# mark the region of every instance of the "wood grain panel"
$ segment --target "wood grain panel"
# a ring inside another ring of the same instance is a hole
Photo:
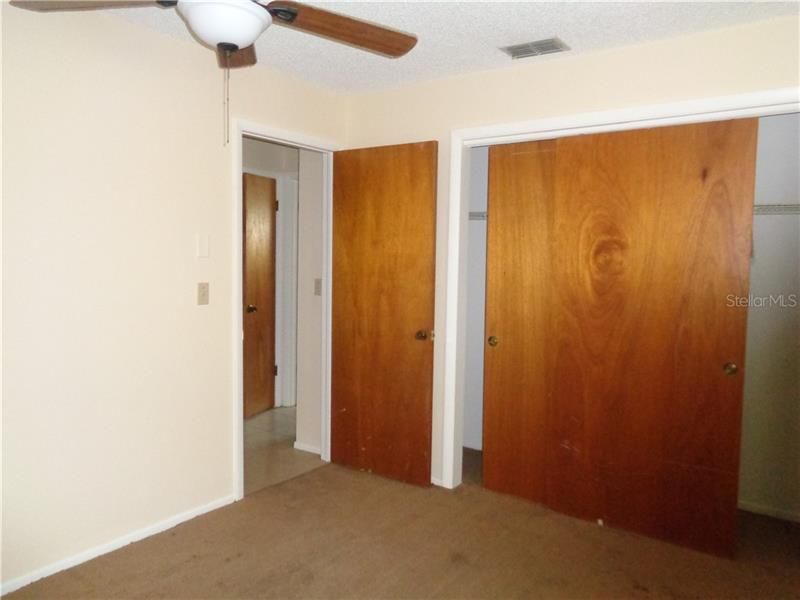
[[[551,196],[550,221],[538,233],[550,240],[548,278],[538,282],[552,290],[541,330],[528,329],[529,340],[544,344],[547,406],[544,503],[560,511],[588,519],[604,519],[607,523],[716,553],[732,553],[734,545],[743,373],[730,377],[722,369],[727,361],[743,366],[746,310],[729,306],[728,295],[746,296],[748,289],[756,131],[756,120],[733,121],[564,138],[556,142],[554,192]],[[491,297],[507,312],[513,303],[529,301],[515,292],[487,292],[487,315]],[[533,397],[543,394],[539,383],[518,392]],[[526,236],[522,252],[542,253]],[[530,257],[506,264],[507,269],[533,262]],[[489,207],[490,224],[495,217],[496,202]],[[527,448],[517,441],[518,452]]]
[[[216,50],[218,65],[221,68],[228,68],[233,69],[252,66],[257,63],[257,57],[254,44],[234,52],[228,52],[220,48]]]
[[[551,262],[550,251],[555,187],[555,141],[544,141],[521,144],[493,146],[489,152],[489,184],[487,236],[486,335],[498,338],[497,346],[485,345],[483,464],[483,479],[485,487],[539,501],[544,500],[547,405],[547,388],[549,383],[550,287],[542,284],[551,278]]]
[[[268,4],[268,9],[274,17],[273,23],[285,26],[361,49],[366,50],[391,58],[395,58],[405,55],[417,44],[417,38],[412,35],[369,22],[339,14],[330,11],[300,3],[287,0],[276,0]]]
[[[722,368],[726,362],[743,363],[747,311],[727,306],[727,295],[747,295],[748,283],[756,121],[748,120],[559,139],[557,187],[557,244],[553,253],[564,261],[557,270],[568,278],[559,281],[558,326],[561,348],[568,347],[575,358],[571,378],[585,382],[580,395],[587,426],[575,440],[563,434],[564,420],[554,423],[550,447],[562,460],[570,447],[582,447],[583,474],[601,490],[595,502],[563,491],[575,485],[557,460],[548,469],[548,503],[555,508],[714,552],[730,553],[734,546],[742,383],[742,376],[727,377]],[[559,402],[575,402],[574,396],[558,396]]]
[[[431,339],[416,340],[416,331],[430,332],[433,328],[437,143],[422,143],[336,152],[334,159],[332,385],[332,461],[420,485],[430,484],[433,344]]]
[[[249,174],[243,174],[244,245],[243,252],[244,352],[244,414],[246,418],[273,407],[275,390],[275,267],[276,245],[275,225],[276,217],[276,180]],[[255,311],[249,312],[247,306],[255,307]]]

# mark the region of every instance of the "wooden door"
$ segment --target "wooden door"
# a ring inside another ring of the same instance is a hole
[[[337,152],[334,157],[333,212],[332,438],[331,451],[332,461],[423,486],[430,484],[433,345],[436,175],[437,147],[435,142],[412,144]]]
[[[243,272],[244,334],[244,415],[246,419],[274,406],[275,385],[275,273],[276,237],[275,230],[277,204],[276,199],[276,180],[249,174],[243,174],[244,224]]]
[[[494,146],[489,151],[489,186],[487,235],[486,312],[485,333],[493,339],[487,341],[484,362],[483,482],[486,487],[543,502],[547,430],[542,425],[547,418],[548,349],[540,337],[547,327],[551,309],[550,286],[543,283],[550,280],[551,219],[555,201],[555,141],[544,141],[535,143]]]
[[[561,512],[610,524],[711,552],[729,554],[734,550],[746,308],[731,306],[731,296],[747,296],[757,120],[740,120],[567,138],[491,148],[490,153],[487,288],[487,336],[497,335],[498,345],[486,347],[484,468],[487,487],[536,499]]]

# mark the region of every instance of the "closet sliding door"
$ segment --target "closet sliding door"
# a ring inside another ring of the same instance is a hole
[[[553,276],[551,254],[555,200],[556,141],[492,146],[489,151],[489,185],[487,239],[486,312],[485,331],[487,336],[484,360],[483,480],[486,487],[541,502],[545,500],[545,490],[549,371],[549,337],[546,333],[552,312],[551,281]]]
[[[563,138],[490,148],[484,431],[484,479],[487,487],[540,501],[558,511],[726,555],[734,551],[746,310],[730,300],[748,294],[757,120],[752,119]]]

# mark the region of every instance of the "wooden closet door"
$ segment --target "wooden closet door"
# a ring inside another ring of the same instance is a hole
[[[331,453],[332,461],[420,485],[430,485],[432,397],[436,183],[437,143],[421,143],[337,152],[334,157],[333,218],[332,436]]]
[[[545,193],[510,180],[542,181],[537,169],[513,156],[513,148],[493,148],[490,156],[489,241],[489,286],[498,279],[498,268],[506,279],[542,276],[537,285],[546,288],[546,309],[530,286],[509,286],[487,292],[487,323],[503,322],[504,336],[496,347],[487,346],[487,382],[520,369],[520,382],[510,395],[486,386],[485,420],[502,424],[486,430],[487,486],[503,478],[490,471],[505,469],[501,454],[514,454],[514,469],[537,474],[523,491],[557,510],[725,555],[734,550],[746,308],[731,306],[730,297],[748,294],[756,131],[755,119],[561,138],[555,144],[553,192]],[[538,215],[527,220],[539,229],[522,239],[544,238],[535,243],[496,242],[498,236],[519,235],[491,223],[524,204]],[[525,304],[537,317],[510,331],[503,315],[517,314]],[[518,440],[538,440],[535,453]]]

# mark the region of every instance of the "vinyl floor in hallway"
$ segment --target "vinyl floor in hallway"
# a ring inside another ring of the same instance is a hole
[[[296,433],[296,408],[290,407],[269,409],[244,421],[244,490],[246,495],[283,481],[293,478],[324,465],[318,455],[295,449],[294,444]]]

